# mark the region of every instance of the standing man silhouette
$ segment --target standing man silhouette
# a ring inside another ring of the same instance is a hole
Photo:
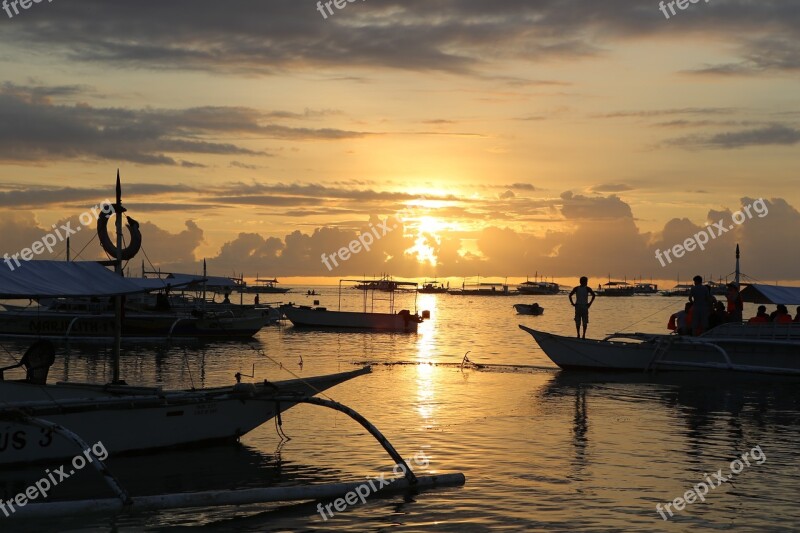
[[[585,338],[588,324],[588,314],[589,308],[592,304],[596,296],[595,292],[588,286],[588,279],[585,275],[580,278],[580,285],[573,288],[569,295],[570,302],[575,309],[575,320],[577,337],[581,339],[581,333],[580,328],[582,322],[583,325],[583,338]],[[575,301],[573,301],[573,294],[575,297]],[[588,298],[591,294],[591,299]]]

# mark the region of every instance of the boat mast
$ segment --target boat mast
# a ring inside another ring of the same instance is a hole
[[[738,243],[737,243],[736,247],[736,251],[735,258],[736,256],[735,278],[735,282],[738,288],[740,285],[740,251]]]
[[[113,376],[112,383],[117,384],[121,383],[120,378],[120,363],[121,335],[122,295],[114,296],[115,310],[114,338],[113,355]],[[121,189],[119,169],[117,171],[115,212],[116,240],[115,272],[122,277],[122,216],[123,210],[121,202]]]

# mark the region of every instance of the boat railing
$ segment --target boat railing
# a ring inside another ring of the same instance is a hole
[[[713,339],[717,339],[722,337],[729,338],[747,339],[788,340],[800,341],[800,325],[792,323],[764,323],[756,324],[734,323],[725,323],[707,332],[703,337]]]

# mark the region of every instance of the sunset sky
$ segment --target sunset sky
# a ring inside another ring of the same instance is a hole
[[[0,253],[18,253],[58,224],[111,197],[118,167],[129,214],[142,224],[146,257],[161,269],[196,272],[205,257],[213,274],[267,275],[295,279],[389,273],[400,277],[523,276],[543,273],[566,281],[583,274],[599,278],[687,279],[696,273],[718,276],[732,272],[734,243],[741,243],[743,271],[763,281],[800,279],[800,189],[800,3],[789,1],[716,0],[693,4],[667,19],[654,1],[536,0],[370,0],[348,3],[325,20],[312,0],[190,1],[57,0],[33,5],[10,18],[0,10]],[[749,220],[663,268],[654,254],[682,242],[705,227],[762,197],[770,213]],[[330,272],[319,257],[334,252],[391,215],[403,221],[397,228]],[[89,230],[76,237],[72,249],[81,250],[91,236]],[[100,247],[93,242],[80,258],[96,258]],[[138,272],[144,254],[131,262]]]

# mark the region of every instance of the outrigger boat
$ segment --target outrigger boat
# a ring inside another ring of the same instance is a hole
[[[548,333],[520,325],[520,329],[529,333],[545,353],[555,364],[564,369],[619,370],[646,371],[652,370],[695,371],[700,369],[765,374],[800,375],[800,324],[763,323],[759,324],[724,323],[698,336],[685,336],[673,334],[625,333],[614,333],[600,340],[582,339]],[[740,293],[744,302],[795,305],[800,304],[800,287],[781,287],[757,284],[751,284]],[[739,284],[739,246],[736,251],[736,280]]]
[[[257,278],[254,281],[254,285],[247,285],[244,283],[240,284],[237,290],[244,293],[271,294],[283,294],[289,292],[292,288],[285,288],[276,286],[279,282],[276,278],[268,279]]]
[[[248,384],[240,383],[241,375],[237,373],[235,386],[210,389],[174,391],[128,386],[119,376],[122,296],[139,292],[140,288],[121,277],[122,268],[121,193],[118,174],[116,211],[117,217],[116,275],[96,263],[62,263],[63,278],[54,280],[36,275],[36,268],[26,263],[13,272],[0,274],[0,298],[39,297],[83,297],[100,294],[115,299],[116,316],[112,383],[108,384],[47,384],[47,374],[55,358],[54,346],[47,340],[40,340],[28,350],[19,363],[0,370],[0,438],[5,444],[0,450],[0,466],[71,458],[80,450],[89,450],[88,442],[101,443],[109,454],[149,450],[237,438],[300,402],[322,406],[345,413],[364,427],[379,441],[406,475],[391,488],[401,489],[464,484],[463,473],[417,477],[402,457],[377,429],[359,414],[344,405],[312,396],[337,384],[370,372],[369,367],[315,378]],[[275,487],[133,497],[122,487],[99,457],[88,460],[102,475],[114,494],[113,498],[60,502],[31,502],[14,510],[11,519],[36,518],[93,512],[109,512],[231,505],[271,501],[304,500],[341,495],[355,489],[357,483],[296,487]],[[21,381],[6,381],[3,374],[21,367],[26,368],[26,379]]]
[[[533,295],[547,295],[558,294],[560,290],[559,284],[554,282],[549,282],[543,279],[539,281],[537,272],[535,280],[531,281],[526,277],[526,281],[517,286],[517,290],[520,294]]]
[[[391,281],[396,289],[388,292],[376,286],[369,291],[363,290],[363,311],[341,311],[341,293],[343,283],[363,282],[363,280],[340,279],[339,284],[339,299],[338,310],[329,310],[325,307],[298,306],[291,303],[283,305],[279,308],[295,327],[327,328],[340,329],[356,329],[382,331],[411,332],[416,333],[421,322],[430,317],[429,311],[423,311],[421,315],[416,310],[417,283],[409,282]],[[407,308],[395,313],[395,293],[404,289],[415,294],[415,309],[413,315]],[[389,313],[375,312],[375,303],[382,300],[388,301]],[[376,296],[376,292],[387,292],[388,296],[383,298]]]

